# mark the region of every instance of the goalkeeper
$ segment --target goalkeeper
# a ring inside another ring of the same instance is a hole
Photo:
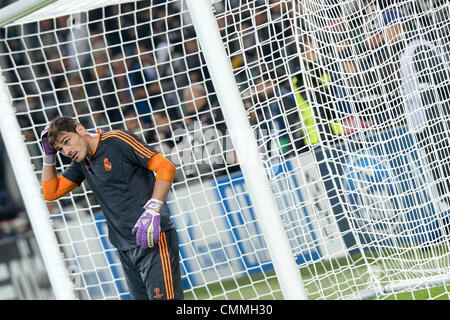
[[[129,291],[133,299],[142,300],[183,299],[179,259],[178,235],[170,219],[170,212],[165,200],[171,187],[176,169],[170,161],[145,144],[131,132],[119,130],[104,133],[99,130],[96,134],[88,133],[83,125],[73,119],[64,117],[55,117],[41,133],[41,138],[45,154],[42,179],[44,198],[50,201],[57,199],[73,190],[86,180],[96,196],[105,215],[110,242],[118,249]],[[57,150],[74,161],[59,177],[55,167]]]

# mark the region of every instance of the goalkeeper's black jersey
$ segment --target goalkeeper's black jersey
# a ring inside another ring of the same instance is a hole
[[[111,243],[120,250],[126,250],[137,247],[135,235],[132,234],[132,229],[140,216],[144,211],[143,206],[152,196],[155,180],[155,173],[147,169],[147,163],[156,151],[144,143],[132,133],[128,131],[117,130],[105,133],[99,132],[99,138],[97,147],[92,157],[87,157],[81,164],[75,161],[61,174],[66,178],[79,185],[86,179],[100,205],[105,217],[108,228],[108,235]],[[161,209],[161,231],[166,231],[173,228],[168,207],[165,202]]]

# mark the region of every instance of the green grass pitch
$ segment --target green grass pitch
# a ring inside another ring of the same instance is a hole
[[[322,299],[324,295],[327,299],[340,299],[353,294],[356,288],[361,292],[373,289],[373,282],[368,281],[368,274],[367,261],[376,262],[371,264],[378,274],[380,283],[387,284],[387,279],[404,280],[401,267],[406,268],[398,262],[412,256],[410,251],[407,257],[402,249],[397,252],[391,250],[389,254],[385,252],[381,255],[367,252],[363,260],[361,255],[355,255],[348,259],[348,257],[313,264],[300,268],[301,274],[309,300]],[[249,300],[254,299],[265,300],[284,299],[278,282],[275,273],[269,273],[253,275],[210,284],[202,287],[186,290],[185,299]],[[450,300],[450,285],[447,286],[440,286],[417,290],[410,292],[402,292],[372,297],[368,299],[391,300]],[[416,260],[410,259],[410,272],[417,265],[426,269],[429,264],[439,264],[444,270],[448,270],[449,258],[447,246],[436,247],[429,251],[420,250],[420,258],[415,251]],[[315,271],[313,280],[310,270]],[[392,270],[399,270],[396,275]],[[350,268],[349,261],[353,264]]]

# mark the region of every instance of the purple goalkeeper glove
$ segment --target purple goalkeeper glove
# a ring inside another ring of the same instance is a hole
[[[144,248],[151,248],[155,246],[159,241],[160,231],[160,214],[159,212],[163,202],[155,199],[150,199],[144,207],[145,211],[138,220],[131,232],[136,235],[136,244]]]
[[[48,127],[46,127],[41,133],[41,139],[45,155],[44,156],[44,164],[52,165],[55,164],[56,160],[56,156],[57,150],[51,146],[48,140]]]

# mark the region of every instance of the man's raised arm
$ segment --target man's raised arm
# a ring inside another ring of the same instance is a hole
[[[56,169],[56,156],[57,150],[51,146],[48,140],[48,128],[45,128],[41,134],[41,139],[44,151],[44,160],[41,180],[42,180],[44,199],[50,201],[56,200],[62,196],[75,189],[78,185],[67,179],[63,177],[58,177]]]

